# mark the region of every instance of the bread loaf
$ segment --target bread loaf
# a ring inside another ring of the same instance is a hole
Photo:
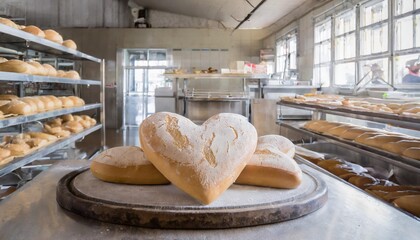
[[[12,101],[10,100],[15,100],[19,99],[19,97],[15,95],[7,94],[2,94],[4,95],[0,95],[0,100],[7,100]]]
[[[31,65],[32,67],[33,65],[33,69],[31,74],[36,75],[42,76],[46,76],[48,72],[47,71],[44,67],[43,65],[38,62],[34,61],[28,61],[27,63]]]
[[[54,109],[61,109],[62,107],[62,101],[56,97],[52,95],[49,95],[45,97],[48,97],[54,104]]]
[[[366,128],[351,128],[339,135],[339,137],[340,137],[347,140],[353,140],[357,138],[359,136],[365,133],[374,132],[373,130]]]
[[[192,121],[182,116],[173,113],[159,112],[150,116],[143,121],[140,127],[140,139],[146,158],[171,182],[186,193],[205,204],[211,203],[235,181],[255,152],[258,138],[256,130],[253,125],[248,122],[247,118],[237,114],[223,113],[215,115],[199,126],[195,125]]]
[[[413,159],[420,160],[420,147],[410,147],[403,151],[402,155],[406,157],[408,157]]]
[[[30,148],[42,147],[48,145],[49,142],[45,139],[37,138],[32,138],[24,142],[26,143],[26,144],[30,146]]]
[[[64,78],[65,76],[65,71],[61,70],[57,70],[57,77]]]
[[[57,76],[57,72],[55,68],[52,65],[48,64],[43,64],[43,66],[46,72],[46,75],[51,77],[55,77]]]
[[[31,25],[29,26],[24,27],[26,28],[21,29],[21,30],[32,34],[39,37],[44,38],[45,36],[44,32],[39,28],[35,26]]]
[[[77,47],[76,43],[72,40],[68,39],[70,40],[67,40],[63,41],[62,45],[71,49],[72,49],[76,50],[77,48]]]
[[[32,113],[37,113],[38,111],[38,107],[37,102],[34,101],[33,98],[29,97],[23,97],[25,98],[21,98],[20,101],[24,102],[30,105],[32,110]]]
[[[355,128],[355,126],[346,124],[345,124],[331,128],[324,132],[325,134],[335,136],[339,136],[346,131],[350,129]]]
[[[63,77],[66,78],[77,80],[80,80],[81,78],[79,74],[77,74],[79,73],[73,70],[71,70],[67,72],[66,71]]]
[[[38,99],[42,101],[44,103],[45,111],[50,111],[55,109],[55,104],[49,97],[45,96],[39,96]]]
[[[117,147],[106,150],[93,159],[90,169],[93,175],[99,179],[107,182],[131,184],[145,184],[149,185],[154,184],[168,184],[169,182],[146,158],[141,148],[132,146],[125,146],[123,147]]]
[[[366,145],[377,148],[384,149],[384,147],[383,145],[390,142],[395,142],[407,139],[406,137],[400,136],[379,135],[378,135],[376,136],[375,136],[368,138],[365,139],[364,142]]]
[[[257,145],[257,148],[251,159],[234,183],[242,184],[278,188],[295,188],[299,186],[302,178],[302,172],[294,159],[285,154],[278,148],[274,145],[265,144],[263,145]]]
[[[32,74],[33,67],[29,64],[19,60],[10,60],[0,64],[0,71],[7,72],[11,72],[27,74]]]
[[[420,147],[420,140],[403,140],[395,142],[390,142],[383,145],[383,149],[387,150],[389,152],[395,153],[399,155],[402,155],[403,151],[411,147]]]
[[[1,106],[0,107],[0,111],[1,111],[6,114],[11,114],[26,115],[31,114],[33,113],[32,108],[29,104],[26,103],[19,100],[12,100],[11,102],[5,105]]]
[[[63,129],[67,130],[73,133],[78,133],[84,130],[84,128],[79,122],[75,121],[68,121],[70,122],[65,122],[63,125]]]
[[[396,199],[393,202],[396,206],[409,212],[414,215],[418,217],[420,217],[420,195],[412,195],[408,196],[403,196]]]
[[[78,97],[74,96],[68,96],[67,98],[73,101],[73,104],[75,107],[84,106],[85,104],[84,100]]]
[[[64,122],[73,121],[74,121],[74,118],[72,114],[68,114],[61,116],[61,118]]]
[[[364,189],[378,182],[377,181],[375,178],[368,176],[356,176],[349,178],[349,180],[348,181],[354,185],[362,189]]]
[[[0,63],[6,62],[9,61],[5,58],[3,57],[0,57]]]
[[[290,157],[293,158],[295,154],[295,146],[288,138],[278,135],[265,135],[258,138],[258,145],[257,149],[262,148],[266,145],[272,146],[278,149],[285,154]]]
[[[61,45],[63,43],[63,39],[61,35],[57,32],[51,29],[49,29],[44,31],[45,37],[45,39],[47,39],[53,42],[57,43]]]
[[[42,112],[46,110],[45,107],[45,105],[43,101],[37,96],[33,97],[24,97],[27,98],[31,99],[34,103],[35,102],[37,106],[37,112]]]
[[[20,143],[22,144],[7,144],[4,148],[10,150],[12,156],[19,156],[26,155],[30,150],[30,146],[25,143]]]
[[[62,103],[62,107],[67,108],[73,107],[74,106],[74,102],[70,99],[67,97],[58,97],[58,98]]]
[[[9,27],[16,28],[14,29],[19,29],[18,25],[17,25],[12,21],[6,18],[4,18],[0,17],[0,24],[3,24]]]

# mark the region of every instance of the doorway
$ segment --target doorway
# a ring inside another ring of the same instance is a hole
[[[168,66],[167,53],[167,49],[126,49],[124,52],[125,65],[124,63],[124,94],[123,107],[124,111],[123,118],[123,127],[138,127],[144,119],[155,112],[155,89],[158,87],[165,87],[165,78],[163,75]]]

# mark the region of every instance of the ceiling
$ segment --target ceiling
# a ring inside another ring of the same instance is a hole
[[[178,14],[218,21],[222,23],[227,28],[234,28],[240,23],[236,20],[242,21],[254,8],[247,2],[250,2],[253,6],[257,6],[261,0],[232,0],[130,0],[140,6],[151,9]],[[259,29],[267,27],[283,17],[303,3],[306,0],[266,0],[253,14],[248,21],[244,22],[239,29]]]

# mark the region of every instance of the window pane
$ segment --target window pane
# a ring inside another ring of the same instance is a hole
[[[419,9],[420,7],[420,1],[416,1],[416,9]]]
[[[355,64],[356,63],[352,62],[351,63],[337,64],[335,66],[335,75],[334,79],[335,85],[342,86],[353,86],[355,83]]]
[[[395,26],[395,50],[400,50],[404,49],[413,48],[413,16],[409,16],[404,18],[403,18],[396,21]]]
[[[330,67],[328,66],[318,66],[320,67],[315,67],[313,71],[313,84],[316,85],[322,85],[322,87],[329,87],[330,85]]]
[[[339,35],[355,30],[355,22],[356,20],[355,15],[355,11],[353,10],[343,14],[336,17],[335,28],[335,34],[336,36]]]
[[[355,43],[356,45],[355,38],[355,33],[351,34],[336,38],[336,43],[335,41],[336,47],[335,52],[336,60],[346,59],[355,57]]]
[[[409,12],[413,11],[413,5],[414,1],[412,0],[395,0],[395,16],[403,14]]]
[[[387,57],[382,59],[378,59],[366,61],[361,61],[360,64],[360,78],[361,80],[364,76],[363,84],[367,81],[371,80],[371,85],[379,84],[383,84],[378,80],[380,79],[384,79],[382,80],[388,81],[388,61]]]
[[[368,3],[363,5],[361,8],[361,27],[366,26],[374,23],[379,22],[388,18],[388,0],[383,0],[383,1],[373,4]]]
[[[321,45],[315,45],[314,48],[314,64],[317,64],[321,62],[321,56],[320,51]]]
[[[331,38],[331,20],[329,20],[322,24],[315,26],[315,43],[318,43]]]
[[[366,30],[361,31],[361,54],[364,55],[374,54],[375,53],[379,53],[387,51],[388,47],[388,24],[383,24],[379,26],[373,26],[375,27],[364,29]]]
[[[418,76],[418,71],[416,66],[415,65],[419,58],[419,54],[411,54],[413,55],[396,56],[394,59],[394,84],[420,84],[420,76]]]

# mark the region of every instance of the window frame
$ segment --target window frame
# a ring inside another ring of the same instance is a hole
[[[275,52],[276,56],[275,61],[275,69],[276,75],[279,75],[281,79],[287,80],[289,81],[290,77],[286,79],[286,73],[290,73],[292,69],[290,65],[291,60],[290,62],[291,57],[287,55],[292,53],[291,49],[290,48],[290,43],[291,39],[296,38],[296,47],[294,52],[296,64],[296,69],[293,69],[296,73],[297,75],[298,71],[298,48],[299,50],[298,43],[299,43],[298,30],[296,27],[285,34],[280,37],[276,39],[275,46]],[[280,57],[285,57],[285,67],[283,71],[279,71],[279,58],[282,58]],[[286,53],[281,55],[280,55],[278,51],[278,47],[281,43],[285,43]]]

